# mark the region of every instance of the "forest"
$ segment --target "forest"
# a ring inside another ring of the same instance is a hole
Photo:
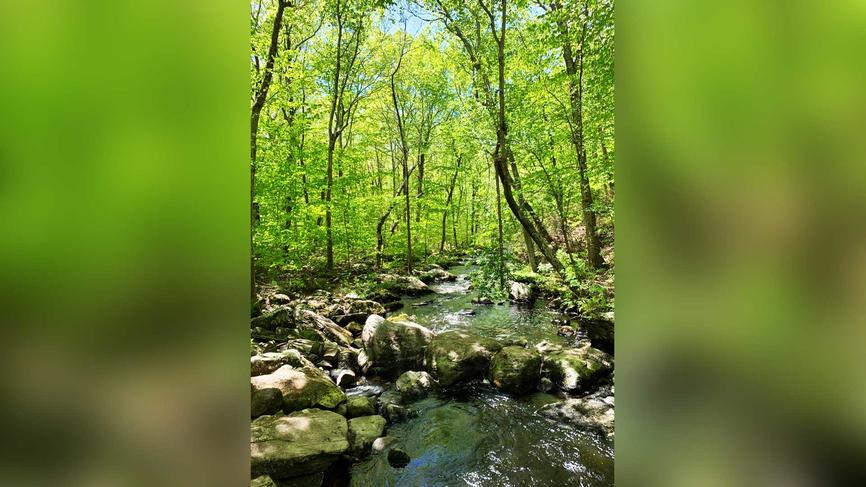
[[[252,477],[261,485],[304,479],[300,485],[406,485],[455,475],[475,485],[612,485],[614,260],[614,12],[611,0],[264,0],[250,3],[250,211],[251,233]],[[280,438],[278,423],[303,418],[324,442],[333,431],[323,414],[341,415],[347,446],[321,458],[300,460],[292,449],[312,434],[291,430],[288,437]],[[516,432],[532,422],[534,431],[516,434],[509,459],[476,458],[497,442],[481,431],[493,426],[482,421],[486,400],[499,391],[515,398],[531,397],[530,403],[509,399],[492,413],[512,420],[493,429]],[[411,440],[429,429],[446,433],[472,429],[450,455],[430,460],[426,454],[443,446],[444,439]],[[459,396],[478,409],[466,418],[436,418],[452,410],[455,386],[472,389]],[[552,440],[561,454],[536,455],[524,449],[549,451]],[[590,465],[568,461],[586,455],[597,457]],[[572,419],[550,427],[547,416]],[[510,470],[530,457],[535,463],[526,468]],[[299,383],[321,385],[315,393]]]

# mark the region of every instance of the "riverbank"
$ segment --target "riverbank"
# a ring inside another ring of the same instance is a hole
[[[365,295],[319,293],[301,298],[273,292],[263,297],[263,313],[253,319],[252,360],[253,433],[251,443],[254,475],[269,475],[279,486],[303,478],[307,485],[379,485],[432,482],[445,473],[484,485],[507,478],[511,485],[575,484],[604,485],[612,484],[613,386],[613,357],[596,348],[579,325],[564,333],[561,314],[548,309],[545,300],[516,304],[472,304],[477,298],[467,277],[471,269],[458,267],[426,276],[429,284],[417,279],[386,275],[380,279],[381,286]],[[410,458],[402,467],[394,468],[393,455]],[[338,426],[332,429],[298,427],[321,423]],[[584,396],[583,409],[564,407]]]

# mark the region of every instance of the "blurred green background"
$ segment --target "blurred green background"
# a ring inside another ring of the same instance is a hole
[[[5,455],[0,456],[0,485],[244,485],[248,480],[248,147],[248,5],[241,2],[172,1],[126,2],[48,0],[41,2],[3,2],[0,8],[0,110],[3,114],[0,141],[0,200],[3,324],[2,385]]]
[[[824,2],[671,1],[620,0],[617,4],[617,329],[617,484],[646,486],[783,485],[863,485],[840,480],[862,472],[866,449],[866,327],[866,247],[864,193],[866,189],[866,84],[866,3],[858,1]]]
[[[866,364],[864,360],[866,138],[863,134],[866,111],[866,2],[669,1],[620,0],[617,4],[617,282],[617,484],[642,486],[829,485],[861,472],[866,450]],[[148,2],[5,2],[0,8],[0,112],[0,200],[3,328],[2,379],[4,450],[0,459],[1,485],[244,485],[248,480],[248,63],[248,4],[161,0]]]

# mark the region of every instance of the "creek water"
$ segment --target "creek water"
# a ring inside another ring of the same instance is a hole
[[[513,398],[501,393],[487,383],[475,383],[450,391],[445,395],[429,397],[410,405],[417,413],[416,417],[390,426],[386,434],[397,439],[396,445],[411,456],[412,462],[402,470],[390,467],[385,454],[375,454],[350,468],[350,485],[359,487],[474,486],[613,486],[613,445],[611,441],[569,425],[556,422],[537,413],[539,408],[559,399],[539,392],[523,398]],[[462,328],[497,340],[524,339],[531,345],[544,340],[561,345],[572,340],[557,336],[557,326],[551,322],[558,315],[546,308],[546,303],[540,300],[531,306],[471,304],[474,297],[466,275],[472,268],[456,267],[449,270],[460,277],[457,281],[432,284],[433,294],[403,300],[404,307],[401,311],[414,316],[414,321],[436,332]]]

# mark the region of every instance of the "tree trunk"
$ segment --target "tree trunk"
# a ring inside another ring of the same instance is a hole
[[[333,173],[333,159],[336,139],[330,138],[328,148],[327,167],[326,176],[327,180],[325,193],[326,211],[325,219],[327,240],[326,249],[326,266],[329,270],[333,269],[334,262],[333,249],[332,220],[332,209],[331,205],[332,197]]]
[[[575,149],[578,166],[583,221],[585,228],[587,247],[587,259],[590,267],[596,269],[606,265],[600,253],[600,243],[596,228],[596,216],[593,206],[593,198],[587,175],[587,162],[584,141],[582,109],[582,86],[584,53],[582,45],[578,47],[578,52],[575,56],[569,37],[569,29],[564,20],[560,19],[557,23],[563,40],[563,55],[569,82],[569,92],[571,127],[571,139]],[[554,2],[553,9],[559,9],[558,3]]]
[[[278,0],[277,8],[271,33],[271,37],[264,74],[256,93],[251,111],[250,128],[250,238],[250,293],[251,301],[255,301],[255,260],[253,244],[253,237],[256,224],[258,220],[258,213],[255,201],[256,163],[257,153],[257,135],[261,111],[264,107],[271,82],[273,78],[273,69],[279,44],[279,36],[283,15],[287,2]]]
[[[461,157],[458,155],[455,171],[451,179],[444,208],[442,217],[441,236],[439,251],[440,254],[444,252],[444,248],[446,239],[446,225],[447,217],[451,204],[461,161]]]
[[[496,204],[498,228],[498,275],[501,290],[505,291],[504,255],[503,226],[501,207],[500,182],[498,178],[494,176],[496,189]]]

